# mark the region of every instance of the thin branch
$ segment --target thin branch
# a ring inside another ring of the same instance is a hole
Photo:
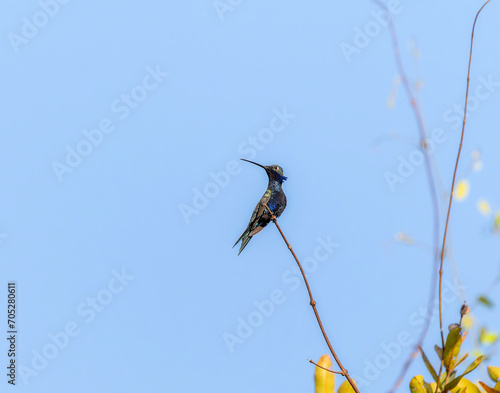
[[[428,331],[430,325],[434,301],[436,294],[437,269],[439,262],[439,238],[440,234],[439,223],[439,199],[436,187],[430,158],[428,153],[427,138],[424,124],[421,112],[405,71],[400,52],[397,34],[391,15],[386,5],[379,0],[372,0],[385,10],[388,18],[396,61],[399,73],[416,119],[420,138],[420,144],[424,152],[425,166],[433,211],[433,231],[434,267],[432,270],[430,291],[428,301],[427,314],[426,323],[418,340],[413,349],[412,353],[405,363],[397,380],[390,391],[392,393],[399,387],[410,366],[423,343]],[[443,347],[444,345],[444,337],[442,336]]]
[[[452,205],[456,176],[460,159],[463,142],[464,138],[466,121],[468,99],[470,80],[470,75],[475,28],[479,15],[483,9],[491,0],[487,0],[479,10],[476,15],[472,28],[470,49],[468,67],[466,89],[464,111],[463,122],[460,141],[453,175],[447,213],[443,238],[441,258],[440,259],[439,282],[439,310],[440,328],[443,345],[442,348],[444,353],[444,340],[442,314],[442,283],[443,269],[444,253],[446,242],[450,214]],[[441,374],[443,363],[443,359],[441,363],[439,375]],[[436,391],[437,393],[438,386],[436,386]]]
[[[310,359],[308,359],[309,362],[324,370],[334,374],[336,374],[345,375],[341,372],[339,372],[328,369],[322,366],[321,366]]]
[[[463,122],[460,142],[457,155],[453,176],[448,206],[442,249],[445,250],[447,232],[448,228],[449,220],[453,197],[457,171],[461,153],[465,131],[466,117],[467,114],[468,98],[470,79],[470,75],[472,56],[474,35],[476,23],[479,15],[482,10],[491,0],[487,0],[479,10],[476,15],[473,25],[472,32],[468,68],[466,90],[464,110]],[[440,274],[440,287],[439,294],[440,292],[439,303],[440,319],[441,331],[442,333],[442,309],[441,288],[443,260],[444,253],[441,254],[441,262],[439,274]]]
[[[266,204],[264,205],[271,215],[271,219],[274,223],[279,231],[286,244],[288,248],[292,254],[300,270],[306,286],[309,296],[310,300],[310,304],[313,309],[316,318],[321,331],[328,347],[330,351],[336,362],[341,370],[340,374],[342,374],[348,381],[356,393],[360,393],[356,385],[352,379],[349,375],[348,371],[344,368],[340,360],[336,354],[332,346],[326,333],[316,307],[316,302],[313,297],[310,287],[303,269],[296,255],[277,222],[277,218],[272,212]]]

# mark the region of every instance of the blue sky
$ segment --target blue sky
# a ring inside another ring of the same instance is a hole
[[[4,309],[8,282],[17,282],[17,392],[126,392],[237,391],[242,392],[313,391],[313,368],[307,361],[327,352],[292,257],[272,224],[253,239],[239,257],[231,247],[243,231],[268,182],[264,170],[239,160],[243,158],[284,167],[288,206],[278,221],[306,269],[326,329],[341,360],[352,375],[365,382],[362,391],[387,391],[394,381],[423,325],[432,265],[432,212],[414,116],[400,84],[386,22],[373,2],[314,3],[220,0],[117,2],[45,0],[1,3],[0,77],[3,88],[1,162],[0,254]],[[500,210],[498,171],[500,163],[496,110],[500,104],[500,80],[497,23],[500,5],[492,1],[479,19],[472,70],[470,113],[458,177],[467,180],[471,190],[466,199],[452,206],[450,249],[455,257],[446,259],[444,278],[444,324],[457,322],[460,305],[486,292],[498,273],[499,236],[491,232],[492,215]],[[438,188],[444,199],[449,190],[460,130],[472,21],[482,2],[419,2],[403,0],[390,2],[410,82],[420,86],[417,94],[434,148],[432,155]],[[496,310],[476,309],[474,328],[499,329],[500,318]],[[433,345],[439,341],[438,320],[434,318],[424,347],[434,361]],[[482,198],[490,203],[492,214],[485,217],[476,208]],[[427,374],[419,358],[408,375]],[[403,232],[414,241],[409,245],[394,238]],[[500,290],[495,287],[488,295],[498,304]],[[7,340],[0,361],[7,366]],[[483,366],[476,377],[487,380]]]

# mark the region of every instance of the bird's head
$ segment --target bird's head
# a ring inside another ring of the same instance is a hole
[[[243,159],[241,159],[241,160],[254,164],[263,168],[266,172],[267,173],[270,180],[277,180],[281,183],[286,180],[287,180],[287,177],[283,176],[283,170],[280,166],[276,165],[263,166],[263,165],[254,162],[249,160]]]

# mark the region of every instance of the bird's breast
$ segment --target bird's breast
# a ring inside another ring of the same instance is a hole
[[[276,214],[277,212],[281,213],[281,211],[285,208],[286,204],[286,199],[283,193],[282,193],[278,195],[274,195],[270,200],[268,204],[269,207],[272,212]]]

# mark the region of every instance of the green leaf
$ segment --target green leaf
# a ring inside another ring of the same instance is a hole
[[[424,384],[425,384],[423,377],[424,376],[418,375],[414,377],[413,377],[410,382],[410,391],[416,393],[427,393],[426,389]]]
[[[469,365],[463,374],[456,378],[451,380],[444,388],[443,391],[447,391],[451,390],[457,386],[465,375],[471,372],[478,367],[481,362],[483,361],[484,357],[485,356],[480,356]],[[453,371],[450,376],[450,378],[453,378],[457,371]],[[465,357],[464,357],[456,364],[458,365]]]
[[[442,348],[441,348],[436,345],[435,344],[434,348],[440,360],[442,360],[443,356],[443,353]]]
[[[465,371],[462,375],[463,376],[471,372],[478,367],[483,360],[484,360],[485,356],[484,355],[477,358],[467,367]]]
[[[440,377],[439,386],[439,391],[442,391],[442,389],[444,385],[444,383],[446,379],[447,374],[444,372],[443,372]]]
[[[491,345],[495,343],[498,339],[498,333],[492,331],[488,331],[484,328],[481,328],[480,332],[479,339],[480,344],[489,345]]]
[[[483,295],[483,296],[478,297],[478,302],[489,308],[491,308],[493,307],[493,303],[490,300],[490,299]]]
[[[486,392],[487,393],[499,393],[500,391],[492,388],[482,382],[479,382],[479,383],[483,388]]]
[[[419,347],[422,357],[427,368],[433,378],[435,382],[438,382],[438,377],[436,372],[432,365],[429,361],[422,348],[420,347]]]
[[[455,364],[458,356],[463,338],[465,338],[465,334],[463,334],[460,325],[450,330],[448,334],[443,355],[443,359],[446,370],[453,370]]]
[[[447,383],[444,388],[443,391],[448,391],[456,387],[459,383],[463,377],[462,375],[458,377]]]
[[[427,393],[435,393],[435,389],[432,388],[430,384],[429,384],[424,381],[424,387]]]
[[[495,382],[496,382],[500,381],[500,368],[498,367],[492,366],[488,366],[487,368],[490,378]]]
[[[328,369],[332,368],[332,363],[331,359],[329,355],[322,355],[318,362],[319,367],[315,367],[315,393],[334,393],[335,378],[335,374],[329,372],[321,367]]]
[[[466,353],[463,357],[459,359],[455,365],[455,367],[459,367],[457,366],[459,365],[468,357],[468,353]]]

